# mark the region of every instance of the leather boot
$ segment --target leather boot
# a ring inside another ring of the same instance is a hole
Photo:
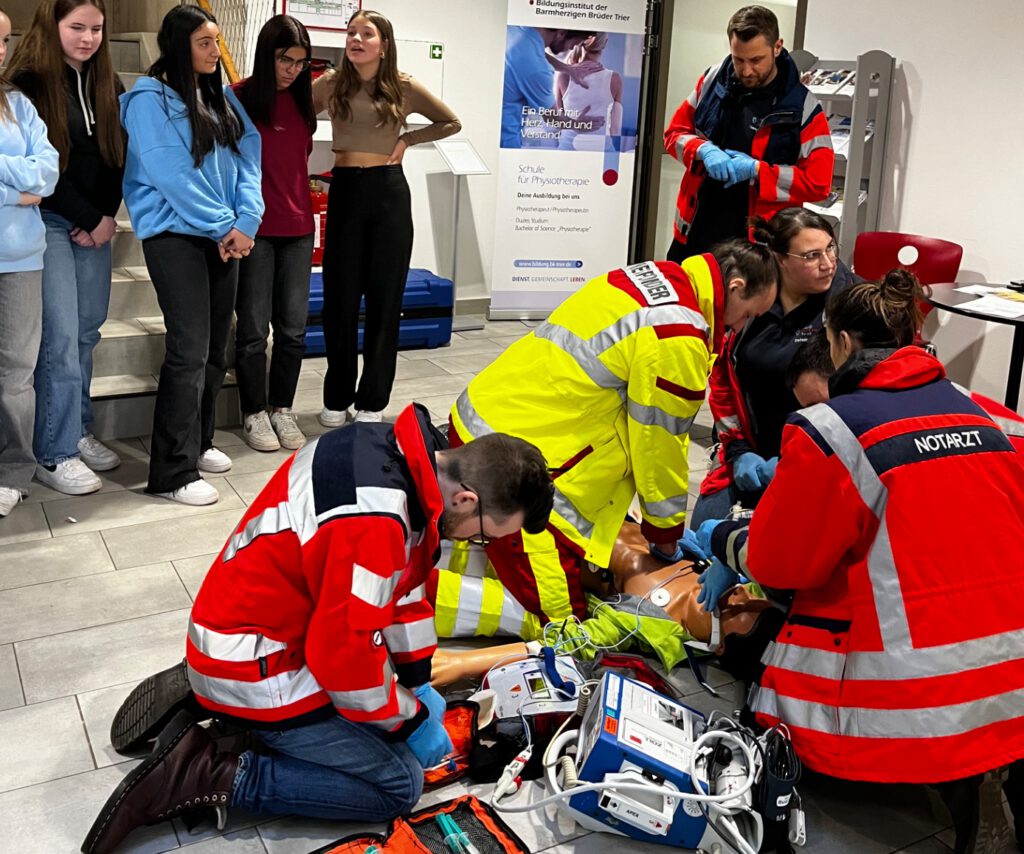
[[[117,752],[128,756],[150,751],[149,744],[164,728],[178,711],[188,710],[200,720],[209,716],[196,701],[189,682],[185,659],[171,667],[148,677],[136,686],[121,705],[113,719],[110,732],[111,744]]]
[[[188,712],[179,712],[159,735],[153,753],[126,776],[108,799],[93,824],[81,849],[84,854],[105,854],[114,850],[129,833],[140,826],[159,823],[185,813],[214,808],[218,814],[218,828],[222,830],[239,759],[238,754],[217,751],[216,744]]]

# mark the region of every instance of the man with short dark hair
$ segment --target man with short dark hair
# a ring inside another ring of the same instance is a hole
[[[761,6],[746,6],[735,13],[727,27],[731,57],[706,71],[675,114],[664,135],[666,150],[686,166],[677,201],[673,243],[666,256],[676,262],[708,251],[717,242],[746,234],[750,217],[770,217],[780,209],[823,199],[830,192],[834,160],[828,122],[817,100],[800,82],[798,69],[783,46],[775,14]]]
[[[251,504],[206,577],[193,606],[188,631],[185,668],[179,665],[142,683],[122,706],[112,725],[112,742],[119,751],[139,747],[159,732],[155,751],[125,778],[102,809],[82,848],[88,854],[112,851],[130,830],[200,808],[238,806],[253,812],[283,813],[368,822],[386,821],[414,807],[422,792],[423,770],[439,763],[453,749],[442,723],[446,702],[429,684],[436,641],[433,610],[424,592],[443,537],[480,541],[545,528],[555,492],[542,454],[529,442],[499,433],[461,448],[450,449],[421,406],[410,406],[391,424],[358,423],[328,432],[290,457]],[[270,751],[221,752],[187,710],[240,723]]]

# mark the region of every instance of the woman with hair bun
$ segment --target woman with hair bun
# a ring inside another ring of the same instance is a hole
[[[863,279],[855,276],[837,256],[837,244],[831,224],[818,214],[795,206],[781,211],[770,220],[754,220],[754,238],[769,245],[779,262],[781,277],[778,296],[773,307],[727,340],[725,353],[717,362],[710,381],[710,405],[715,421],[719,444],[715,464],[704,479],[690,522],[694,528],[708,518],[724,518],[737,501],[752,509],[773,475],[778,456],[783,426],[789,414],[801,407],[786,382],[786,371],[800,346],[822,328],[824,308],[828,297]]]
[[[826,331],[836,372],[829,382],[830,400],[793,413],[786,423],[777,472],[749,522],[706,523],[700,534],[718,559],[703,581],[711,601],[735,582],[737,569],[768,588],[795,590],[786,624],[762,657],[764,672],[749,701],[762,726],[787,725],[801,761],[813,770],[851,781],[934,784],[953,816],[957,852],[1000,851],[1009,840],[999,795],[1005,767],[1014,763],[1005,790],[1019,830],[1024,820],[1024,785],[1019,762],[1024,755],[1024,562],[1018,558],[1024,535],[1024,465],[1005,434],[967,394],[947,380],[942,363],[912,343],[919,319],[920,285],[911,273],[895,269],[879,282],[859,283],[828,300]],[[939,508],[935,499],[955,496],[958,508],[954,518]]]

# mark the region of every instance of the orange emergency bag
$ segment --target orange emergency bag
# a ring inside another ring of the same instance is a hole
[[[449,816],[480,854],[529,854],[529,849],[489,805],[485,804],[472,795],[467,795],[417,812],[407,817],[395,819],[389,826],[385,834],[361,834],[347,837],[316,850],[312,854],[419,854],[451,854],[451,849],[445,842],[445,831],[436,819],[442,814]]]

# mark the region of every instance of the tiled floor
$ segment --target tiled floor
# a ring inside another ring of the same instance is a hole
[[[91,496],[70,499],[37,485],[30,501],[0,523],[0,852],[18,854],[76,852],[96,812],[120,777],[134,765],[113,752],[107,737],[111,717],[125,695],[139,679],[181,658],[188,609],[209,564],[240,515],[286,455],[257,453],[244,446],[236,430],[218,433],[217,442],[235,461],[231,472],[212,479],[222,494],[220,503],[208,508],[189,508],[144,495],[147,437],[114,443],[124,462],[117,470],[102,475],[104,490]],[[808,851],[832,854],[883,854],[897,850],[927,854],[950,851],[951,838],[942,809],[922,790],[894,787],[865,787],[814,779],[802,786],[808,811]],[[224,836],[207,826],[190,835],[178,821],[134,833],[122,850],[142,854],[184,849],[193,854],[304,854],[355,829],[350,826],[291,818],[255,817],[234,812]],[[526,323],[502,322],[457,335],[449,348],[402,353],[389,417],[413,398],[425,404],[440,423],[467,381],[513,341],[528,331]],[[663,850],[604,835],[588,835],[550,807],[543,811],[512,815],[509,821],[532,850],[584,854],[620,851]],[[321,406],[322,360],[306,360],[295,405],[302,426],[310,436],[322,432],[314,416]],[[691,461],[693,494],[707,464],[709,416],[705,410],[699,415]],[[732,692],[727,684],[719,702],[697,690],[687,701],[703,711],[731,706]],[[458,784],[432,797],[441,800],[465,790]],[[529,784],[517,798],[537,798],[539,787]]]

